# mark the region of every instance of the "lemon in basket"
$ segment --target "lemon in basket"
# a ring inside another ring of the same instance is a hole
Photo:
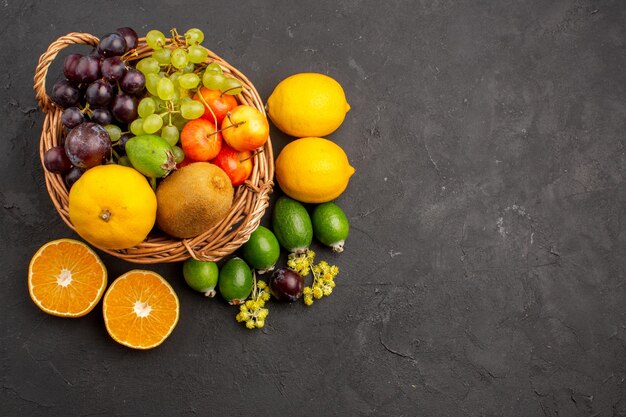
[[[296,137],[325,136],[336,130],[342,123],[350,107],[346,99],[344,91],[340,84],[332,78],[318,73],[301,73],[290,76],[279,83],[267,101],[267,108],[268,114],[273,123],[283,132]]]

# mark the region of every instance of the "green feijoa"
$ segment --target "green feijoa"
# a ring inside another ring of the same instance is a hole
[[[183,275],[186,282],[192,289],[203,293],[208,297],[215,297],[215,288],[218,282],[219,271],[216,263],[209,261],[201,261],[190,258],[183,263]]]
[[[174,156],[170,145],[163,139],[159,136],[153,135],[140,135],[129,139],[125,146],[126,153],[133,167],[147,177],[160,178],[164,177],[172,171],[176,166]]]
[[[349,222],[345,213],[339,206],[332,202],[328,202],[316,206],[312,214],[313,231],[316,238],[323,244],[332,248],[336,252],[343,252],[345,241],[349,234]]]
[[[243,303],[248,297],[252,291],[253,285],[253,277],[250,268],[243,259],[236,257],[227,261],[220,270],[218,283],[221,296],[232,305],[237,305]]]
[[[281,246],[290,252],[303,253],[311,245],[313,234],[311,219],[305,207],[300,203],[286,196],[281,196],[276,202],[272,216],[272,222],[273,230]]]
[[[242,246],[242,255],[244,259],[252,268],[257,269],[260,273],[264,273],[273,270],[275,265],[279,258],[280,254],[280,248],[278,240],[272,231],[260,225],[250,236],[249,240]]]

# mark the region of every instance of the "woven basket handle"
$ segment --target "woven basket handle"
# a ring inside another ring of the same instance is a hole
[[[94,46],[98,45],[99,39],[91,34],[73,32],[59,38],[49,46],[46,52],[40,56],[34,78],[34,89],[36,93],[36,98],[41,109],[45,112],[50,109],[52,103],[46,92],[45,85],[46,76],[50,65],[60,51],[66,47],[75,44],[82,44]]]

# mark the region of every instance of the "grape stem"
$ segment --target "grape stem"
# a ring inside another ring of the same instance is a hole
[[[200,100],[203,104],[211,113],[213,117],[215,126],[217,127],[217,119],[215,114],[212,109],[208,104],[200,91],[198,91],[198,95],[200,99]]]

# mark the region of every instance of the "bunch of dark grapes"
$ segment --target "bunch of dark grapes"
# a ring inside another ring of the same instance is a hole
[[[63,146],[50,148],[44,155],[44,165],[49,172],[62,174],[69,188],[86,169],[111,161],[112,143],[117,143],[121,149],[130,136],[122,132],[128,131],[128,125],[138,117],[138,97],[144,93],[146,80],[144,74],[128,64],[123,57],[128,51],[134,49],[137,45],[138,35],[133,29],[125,27],[103,36],[92,54],[84,55],[75,53],[66,57],[63,64],[64,79],[55,83],[52,89],[51,100],[64,109],[61,118],[62,125],[69,130]]]

